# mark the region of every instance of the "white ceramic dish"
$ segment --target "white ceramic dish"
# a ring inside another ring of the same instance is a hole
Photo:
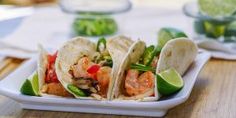
[[[87,100],[83,100],[63,98],[55,98],[41,97],[27,96],[20,94],[19,90],[21,86],[24,81],[36,68],[36,60],[37,59],[33,58],[26,62],[20,67],[0,82],[0,94],[6,96],[19,102],[22,108],[27,109],[49,110],[54,111],[62,111],[77,112],[96,113],[111,114],[124,115],[147,116],[162,116],[166,114],[167,110],[186,101],[188,98],[191,92],[198,75],[200,71],[203,67],[205,63],[209,60],[211,54],[204,52],[200,52],[195,61],[191,66],[183,77],[185,84],[184,88],[176,94],[166,98],[162,98],[161,100],[154,102],[146,102],[124,101],[103,101]]]

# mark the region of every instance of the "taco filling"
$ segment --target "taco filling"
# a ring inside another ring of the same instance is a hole
[[[144,52],[142,56],[138,62],[134,63],[133,63],[126,69],[124,77],[124,82],[121,88],[123,88],[123,95],[130,97],[136,96],[144,94],[148,92],[150,95],[148,96],[150,96],[154,95],[155,79],[155,71],[157,64],[157,63],[159,56],[160,51],[152,45],[153,46],[146,47]]]
[[[72,84],[84,92],[86,96],[88,96],[96,94],[100,95],[102,97],[106,98],[107,96],[108,88],[111,77],[112,66],[113,64],[111,56],[110,56],[108,51],[106,48],[106,40],[103,38],[102,38],[98,41],[97,46],[97,55],[92,58],[89,57],[85,55],[81,58],[73,65],[70,68],[69,72],[72,76]]]
[[[61,83],[58,80],[55,70],[55,62],[57,55],[57,51],[55,54],[51,55],[52,54],[47,54],[47,61],[48,63],[46,65],[46,70],[45,74],[44,83],[41,89],[41,92],[44,93],[52,95],[67,97],[71,96],[71,94],[65,90]]]

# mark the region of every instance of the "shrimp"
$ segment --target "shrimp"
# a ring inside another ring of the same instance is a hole
[[[96,75],[97,77],[98,83],[99,88],[100,86],[99,94],[100,92],[101,96],[106,96],[109,84],[110,78],[111,78],[110,74],[112,69],[111,68],[107,66],[102,66],[104,67],[101,67],[98,71]]]
[[[77,64],[72,66],[71,68],[73,73],[73,76],[76,78],[84,77],[85,78],[93,78],[93,75],[89,74],[87,71],[87,70],[90,66],[94,64],[88,57],[84,57],[80,59],[79,60]]]
[[[62,85],[63,84],[57,83],[48,83],[50,84],[46,84],[41,88],[43,88],[42,92],[54,95],[66,97],[71,97],[72,95],[68,92],[66,91]]]
[[[133,96],[138,95],[144,93],[149,90],[154,88],[154,77],[155,77],[153,73],[150,71],[149,71],[142,73],[139,77],[139,72],[138,70],[130,69],[129,71],[128,69],[127,75],[125,79],[125,86],[126,92],[129,96]]]

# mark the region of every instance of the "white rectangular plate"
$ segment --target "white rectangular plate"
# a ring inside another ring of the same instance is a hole
[[[39,97],[22,95],[19,90],[24,81],[36,68],[36,60],[37,59],[33,58],[26,62],[12,73],[0,82],[0,94],[8,97],[17,101],[21,104],[22,108],[29,109],[47,110],[56,111],[82,112],[91,113],[115,114],[122,115],[148,116],[164,116],[168,109],[169,109],[184,102],[188,99],[198,75],[200,71],[203,67],[205,63],[209,60],[211,54],[204,52],[200,52],[194,62],[183,77],[185,84],[181,91],[173,95],[155,102],[146,102],[124,101],[106,101],[86,100],[82,100],[70,98],[71,99],[65,98],[57,98]]]

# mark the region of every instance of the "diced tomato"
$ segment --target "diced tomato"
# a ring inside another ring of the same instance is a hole
[[[57,52],[56,52],[52,55],[48,55],[48,60],[49,64],[55,63],[56,58],[57,56]]]
[[[50,77],[48,73],[48,71],[46,71],[45,81],[46,83],[50,83],[51,82]]]
[[[58,83],[59,82],[55,71],[55,66],[54,68],[55,64],[55,61],[57,56],[57,52],[52,55],[48,55],[48,62],[46,74],[45,81],[47,83],[52,83],[50,82]]]
[[[90,66],[87,70],[88,73],[93,74],[98,73],[96,72],[100,69],[100,65],[95,64],[95,65]]]
[[[48,83],[55,82],[53,83],[58,83],[59,82],[55,71],[54,69],[50,69],[52,70],[47,70],[45,82]]]

